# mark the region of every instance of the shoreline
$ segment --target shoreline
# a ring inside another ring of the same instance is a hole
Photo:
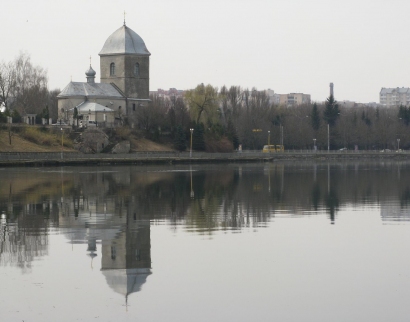
[[[7,167],[53,166],[72,165],[109,165],[132,164],[138,165],[151,164],[170,164],[203,163],[215,163],[256,162],[297,161],[315,160],[319,161],[328,160],[383,160],[387,159],[392,160],[406,160],[410,159],[410,152],[405,151],[399,152],[359,151],[311,151],[290,151],[270,153],[254,152],[247,151],[228,153],[217,153],[193,152],[191,157],[189,152],[140,152],[124,154],[85,154],[73,152],[0,152],[0,166]]]

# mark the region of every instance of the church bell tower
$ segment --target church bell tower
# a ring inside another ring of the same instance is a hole
[[[117,30],[108,38],[99,54],[100,60],[101,83],[112,83],[119,89],[126,98],[133,99],[140,99],[145,100],[149,99],[149,60],[150,54],[142,38],[131,29],[127,27],[124,20],[124,25]]]

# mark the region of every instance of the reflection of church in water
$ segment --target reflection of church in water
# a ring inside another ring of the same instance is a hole
[[[90,196],[83,203],[66,203],[65,216],[60,216],[59,221],[65,228],[69,228],[73,242],[82,243],[87,240],[89,254],[92,259],[97,256],[97,245],[101,242],[101,269],[106,278],[107,282],[113,290],[126,296],[131,293],[138,291],[151,272],[150,241],[150,221],[141,219],[130,209],[134,209],[132,200],[126,207],[120,208],[113,202],[106,200],[99,202],[97,196],[93,202]],[[85,114],[88,120],[98,121],[100,125],[110,121],[110,115],[120,119],[125,115],[133,127],[136,122],[137,108],[149,102],[149,59],[150,53],[146,47],[143,39],[126,25],[124,19],[124,24],[108,37],[100,53],[100,64],[101,84],[94,81],[96,72],[91,68],[86,72],[87,82],[70,82],[59,95],[58,105],[61,119],[68,119],[76,106],[80,115]],[[97,108],[93,109],[89,106],[92,102]]]
[[[61,209],[59,221],[60,228],[64,230],[67,237],[75,244],[88,244],[86,250],[91,259],[91,265],[101,255],[101,270],[106,279],[107,283],[114,291],[127,297],[132,293],[139,291],[151,272],[150,235],[150,220],[137,217],[137,213],[132,210],[137,208],[131,199],[126,207],[119,207],[113,199],[100,200],[96,197],[88,197],[74,202],[70,201]]]

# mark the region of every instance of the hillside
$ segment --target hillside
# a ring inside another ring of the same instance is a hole
[[[8,132],[4,130],[0,130],[0,152],[61,152],[61,145],[53,145],[49,146],[45,145],[40,145],[23,138],[19,134],[13,133],[12,140],[11,138],[12,143],[10,146],[9,141],[9,137]],[[64,151],[73,151],[75,150],[64,147]]]
[[[26,139],[21,135],[17,133],[13,133],[12,140],[12,145],[9,144],[9,138],[8,133],[5,129],[0,129],[0,152],[61,152],[61,146],[58,142],[53,142],[49,145],[38,144],[33,142]],[[148,140],[144,138],[137,138],[131,135],[129,138],[131,145],[131,152],[135,152],[156,151],[173,151],[173,149],[168,146],[156,143],[152,141]],[[65,143],[64,151],[69,152],[77,152],[75,149],[67,147]]]

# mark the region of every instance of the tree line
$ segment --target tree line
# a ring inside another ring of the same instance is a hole
[[[241,144],[243,149],[259,150],[269,142],[276,145],[283,144],[287,150],[313,149],[315,145],[320,150],[337,149],[345,148],[350,149],[368,150],[410,148],[410,107],[389,108],[364,106],[349,108],[341,106],[333,96],[329,96],[324,103],[316,103],[293,106],[278,105],[271,101],[266,91],[258,91],[255,87],[250,90],[235,86],[218,88],[211,85],[199,84],[196,88],[186,91],[183,97],[165,98],[151,95],[151,103],[139,111],[139,125],[152,139],[159,138],[161,134],[169,134],[174,141],[175,147],[181,150],[189,149],[192,128],[192,144],[194,150],[220,151],[237,149]]]

